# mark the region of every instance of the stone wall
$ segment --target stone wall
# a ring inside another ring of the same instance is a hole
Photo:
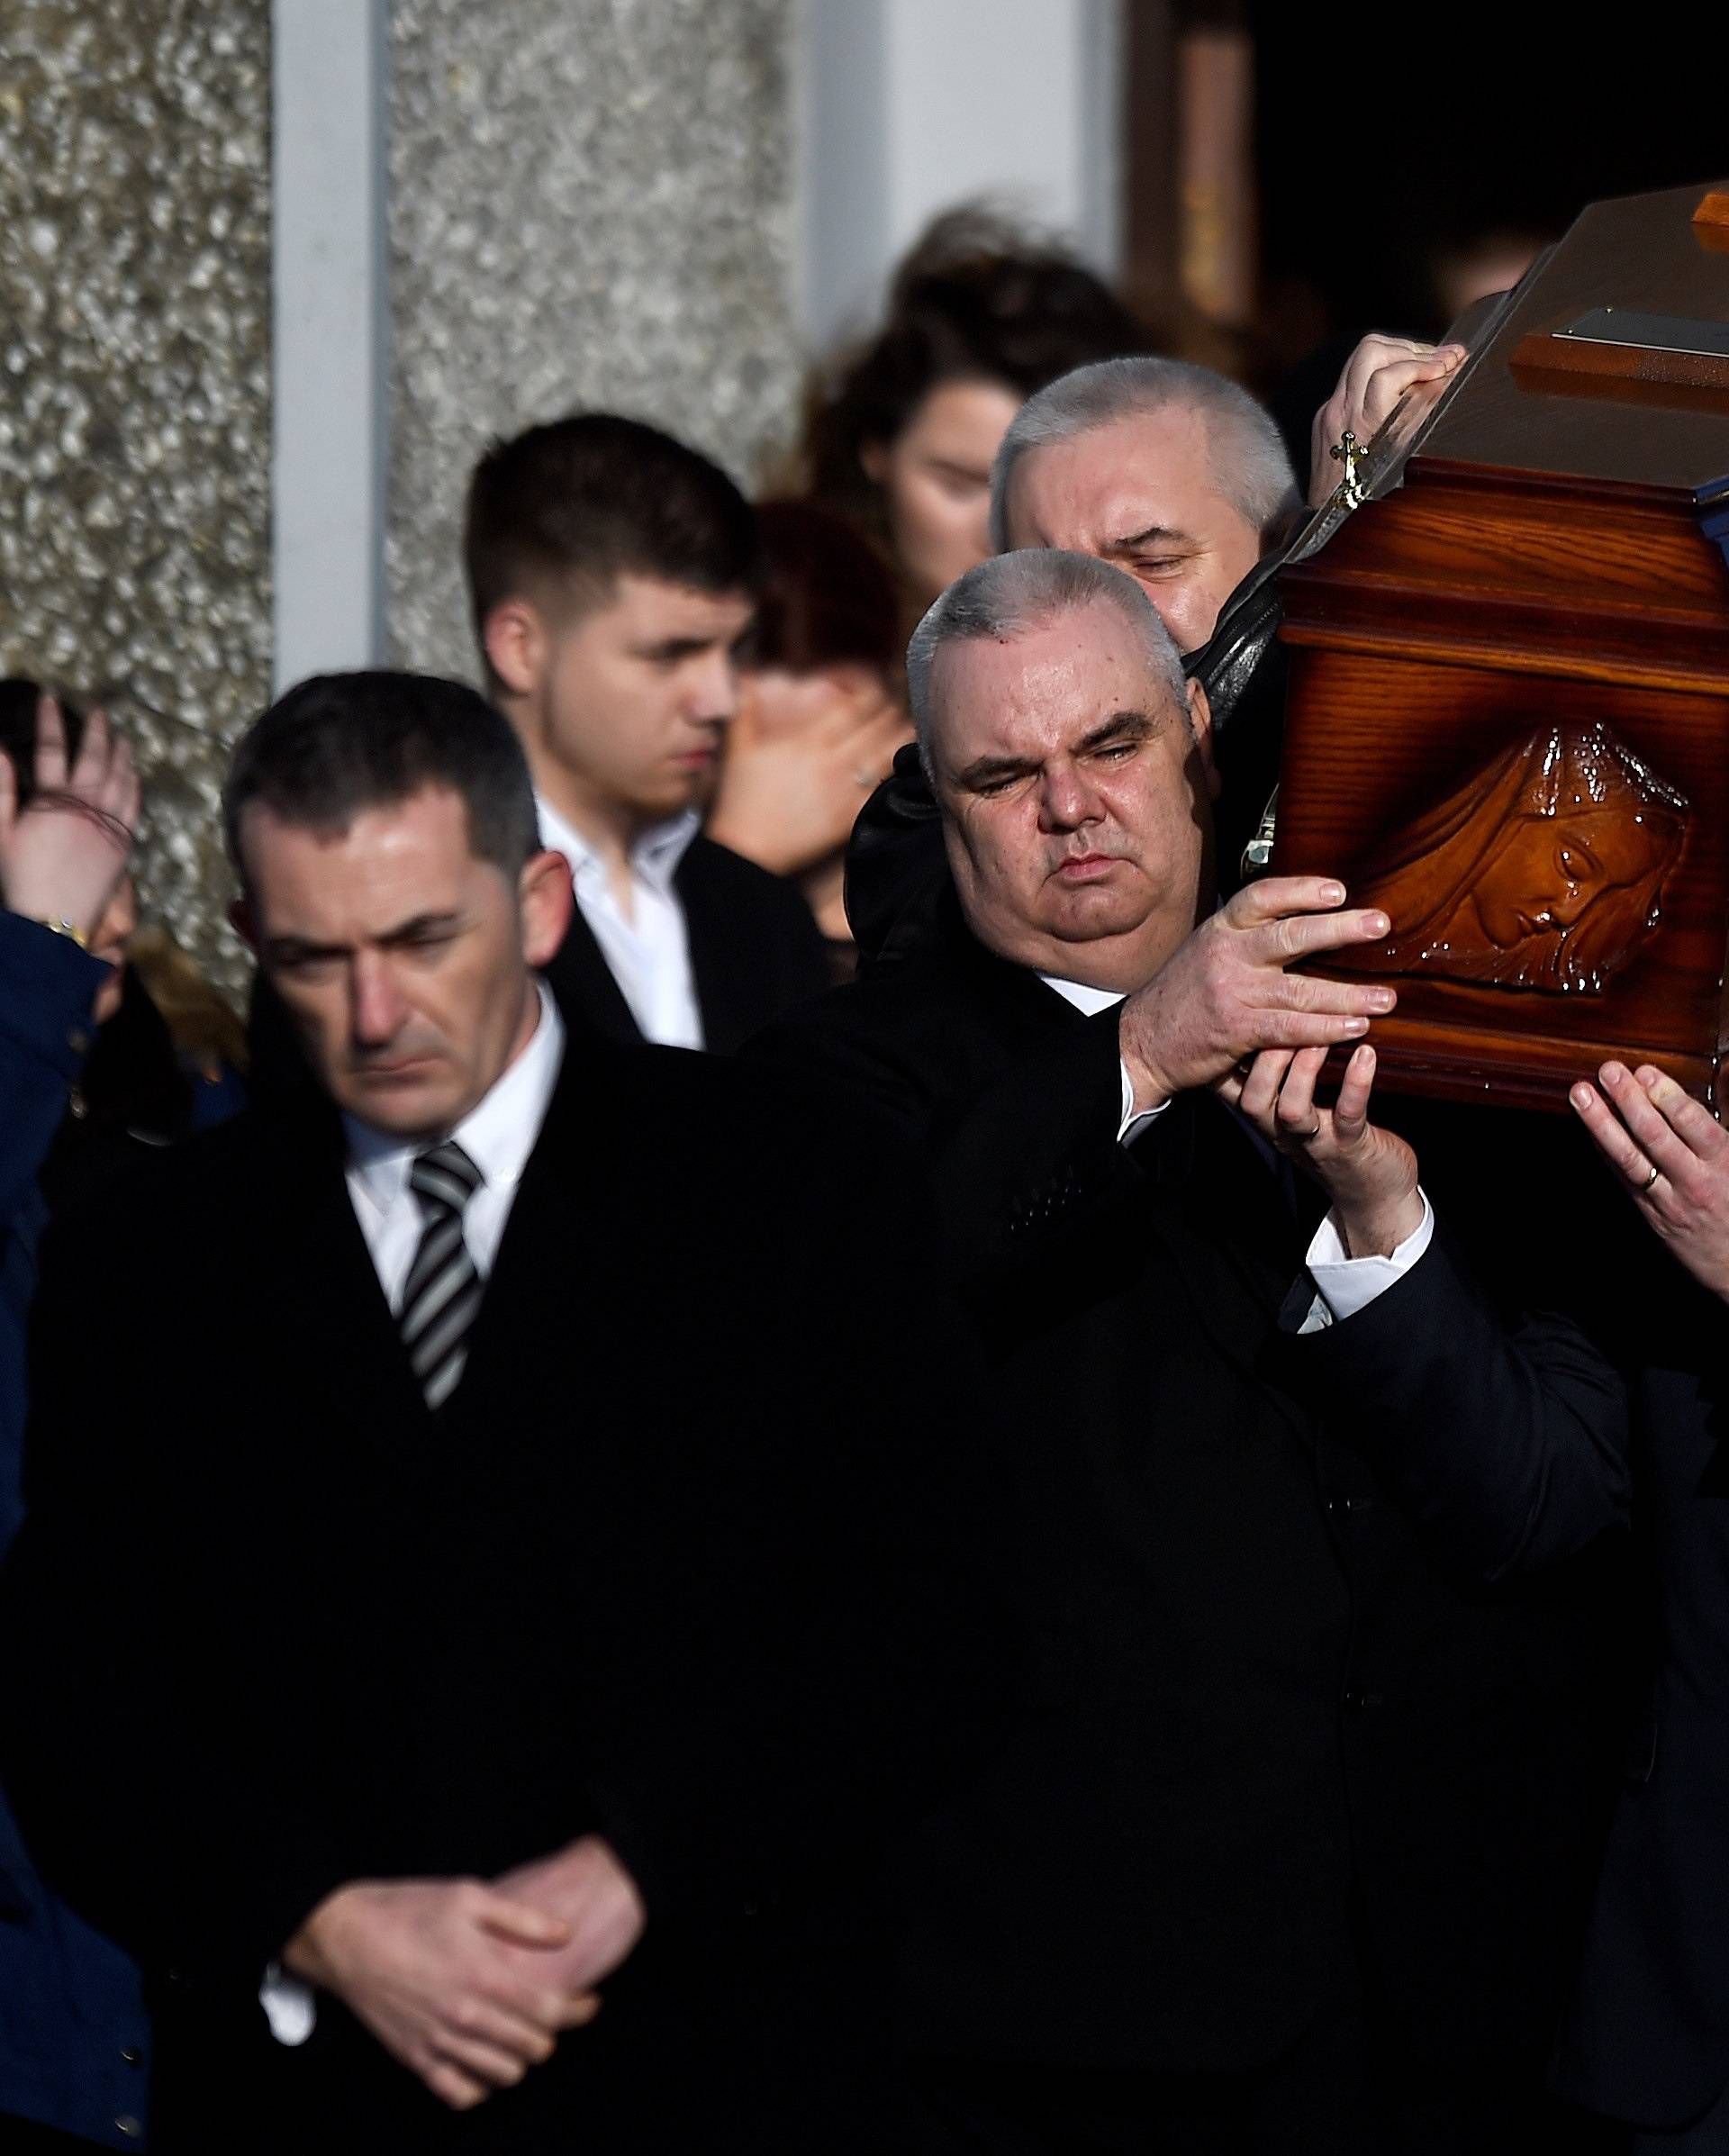
[[[792,146],[787,74],[795,0],[393,0],[390,202],[393,427],[388,567],[391,640],[399,663],[473,676],[475,664],[458,565],[459,506],[467,470],[488,439],[580,405],[613,407],[678,431],[748,481],[792,426],[801,367],[791,308]]]
[[[228,892],[213,812],[225,742],[268,697],[270,667],[269,14],[267,0],[0,0],[0,671],[33,674],[112,705],[131,735],[147,780],[147,824],[140,877],[143,905],[231,983],[240,960],[222,919]]]
[[[111,703],[134,739],[148,784],[141,900],[231,987],[245,970],[223,919],[229,892],[214,811],[226,744],[267,699],[270,683],[270,0],[0,0],[0,666]],[[401,663],[473,675],[457,553],[460,498],[468,467],[489,437],[580,404],[613,406],[672,427],[750,480],[792,427],[801,367],[792,314],[792,150],[788,71],[796,0],[378,0],[390,10],[388,176],[392,383],[388,579],[392,656]]]

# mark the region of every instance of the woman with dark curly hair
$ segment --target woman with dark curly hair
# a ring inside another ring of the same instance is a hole
[[[989,477],[997,447],[1020,403],[1036,390],[1080,365],[1149,349],[1145,332],[1118,297],[1067,250],[979,207],[964,207],[937,219],[902,263],[891,286],[883,322],[873,335],[841,356],[817,383],[808,412],[801,460],[809,493],[844,514],[878,543],[898,572],[909,619],[916,619],[945,586],[988,555]]]

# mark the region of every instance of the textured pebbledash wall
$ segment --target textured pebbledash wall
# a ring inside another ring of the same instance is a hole
[[[214,812],[225,745],[267,699],[270,683],[270,0],[0,0],[0,665],[111,700],[136,742],[149,787],[141,898],[230,986],[245,970],[223,919],[229,892]],[[389,583],[394,656],[404,663],[473,674],[457,548],[463,477],[487,437],[581,403],[609,403],[680,430],[747,478],[791,428],[800,371],[790,307],[792,167],[788,73],[795,0],[390,0],[389,174],[393,384]]]
[[[389,578],[391,638],[398,662],[474,677],[475,666],[457,559],[465,475],[488,439],[580,405],[613,407],[666,426],[718,457],[745,483],[792,429],[801,367],[791,310],[792,147],[788,82],[793,0],[392,0],[390,249],[394,351]]]
[[[141,902],[231,983],[242,970],[222,919],[227,891],[214,814],[224,740],[260,708],[269,691],[269,0],[0,0],[0,671],[31,673],[111,701],[134,740],[148,783]]]

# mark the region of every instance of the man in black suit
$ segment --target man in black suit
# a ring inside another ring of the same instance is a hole
[[[1636,2130],[1605,2146],[1644,2156],[1717,2156],[1729,2146],[1729,1727],[1720,1676],[1729,1647],[1729,1477],[1723,1453],[1729,1336],[1729,1133],[1657,1067],[1611,1062],[1573,1088],[1572,1103],[1629,1199],[1620,1221],[1599,1222],[1576,1170],[1567,1188],[1546,1191],[1522,1182],[1522,1205],[1588,1258],[1598,1291],[1589,1338],[1557,1316],[1511,1325],[1480,1263],[1483,1239],[1462,1237],[1438,1189],[1434,1247],[1390,1291],[1347,1321],[1300,1342],[1303,1382],[1363,1449],[1390,1462],[1436,1536],[1483,1577],[1537,1573],[1583,1549],[1624,1511],[1630,1482],[1638,1491],[1634,1519],[1656,1589],[1657,1621],[1578,1983],[1562,2028],[1555,2085],[1593,2113]],[[1398,1212],[1392,1233],[1416,1222],[1435,1150],[1371,1122],[1366,1073],[1350,1074],[1335,1110],[1314,1102],[1314,1057],[1261,1057],[1240,1098],[1269,1137],[1300,1129],[1299,1150],[1349,1235],[1364,1209]],[[1631,1377],[1633,1425],[1606,1410],[1605,1350]],[[1666,1246],[1668,1259],[1652,1255],[1635,1216]]]
[[[562,858],[540,847],[526,767],[508,726],[472,691],[403,675],[311,681],[275,705],[237,749],[225,802],[246,925],[321,1088],[161,1157],[127,1196],[50,1242],[34,1331],[29,1517],[4,1574],[4,1768],[31,1843],[65,1892],[140,1957],[159,2003],[159,2147],[302,2151],[334,2135],[373,2148],[801,2151],[872,2142],[872,1926],[859,1901],[878,1816],[917,1798],[966,1723],[943,1672],[965,1671],[968,1706],[989,1699],[996,1653],[946,1504],[934,1363],[911,1343],[908,1403],[892,1420],[869,1413],[861,1358],[909,1264],[892,1178],[873,1172],[864,1208],[844,1128],[733,1064],[568,1033],[534,973],[560,946],[571,901]],[[194,1327],[188,1390],[139,1424],[139,1376]]]
[[[711,460],[651,426],[593,412],[536,427],[488,450],[470,480],[464,545],[471,601],[490,693],[516,729],[531,767],[545,841],[571,862],[577,910],[547,975],[564,1006],[611,1037],[726,1052],[828,981],[821,938],[799,891],[706,837],[699,827],[738,692],[734,654],[753,621],[758,551],[753,510]]]
[[[954,1260],[1012,1417],[1000,1458],[1018,1499],[1027,1602],[1048,1641],[1052,1686],[1004,1754],[918,1837],[901,1864],[903,1992],[928,2150],[1516,2151],[1541,2129],[1541,2070],[1592,1855],[1593,1792],[1606,1782],[1594,1582],[1559,1581],[1541,1594],[1495,1593],[1431,1557],[1398,1506],[1398,1485],[1330,1436],[1277,1374],[1281,1309],[1306,1256],[1291,1192],[1268,1153],[1210,1090],[1254,1051],[1359,1039],[1392,992],[1285,974],[1290,960],[1387,933],[1322,880],[1273,880],[1212,910],[1207,703],[1137,588],[1096,558],[1033,550],[988,561],[949,590],[915,635],[908,664],[915,718],[942,813],[956,903],[945,927],[899,965],[785,1021],[761,1046],[871,1099],[933,1166]],[[1406,1237],[1380,1232],[1368,1246],[1306,1253],[1327,1310],[1344,1318],[1413,1260]]]

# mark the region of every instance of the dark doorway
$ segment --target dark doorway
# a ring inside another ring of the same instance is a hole
[[[1459,292],[1561,234],[1585,204],[1611,195],[1729,177],[1729,133],[1722,86],[1723,28],[1708,7],[1657,6],[1588,32],[1577,14],[1482,0],[1455,0],[1411,28],[1371,11],[1277,0],[1127,0],[1129,281],[1172,343],[1271,390],[1317,348],[1342,350],[1371,327],[1439,338]],[[1187,280],[1210,220],[1229,219],[1224,275]],[[1198,46],[1213,52],[1212,65],[1195,64]]]

